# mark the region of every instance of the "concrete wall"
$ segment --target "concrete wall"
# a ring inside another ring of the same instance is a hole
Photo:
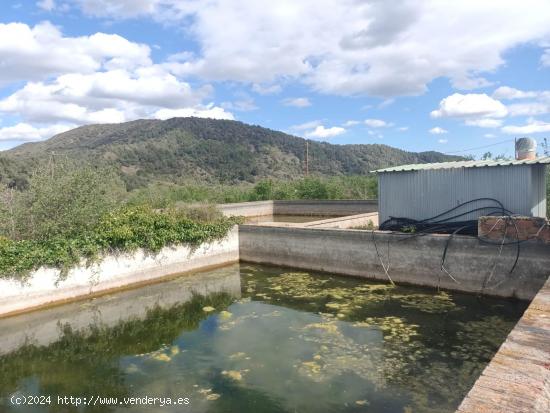
[[[347,229],[357,227],[361,227],[371,225],[377,227],[379,223],[378,216],[378,212],[373,212],[369,213],[361,214],[334,218],[310,222],[304,224],[304,227],[311,228],[332,228]]]
[[[449,235],[430,235],[413,237],[409,235],[375,231],[272,227],[245,225],[239,227],[240,247],[240,257],[242,261],[273,264],[299,268],[325,271],[377,279],[388,280],[380,260],[387,266],[390,277],[397,282],[436,287],[506,297],[516,297],[522,299],[532,299],[545,282],[550,266],[550,245],[533,242],[522,243],[520,259],[514,272],[509,274],[516,252],[515,246],[504,246],[500,257],[498,246],[484,244],[473,237],[455,236],[449,245],[445,266],[447,270],[458,282],[454,282],[441,268],[442,255]],[[484,282],[487,278],[491,279],[484,288]]]
[[[73,331],[83,331],[92,325],[113,326],[121,322],[133,319],[143,319],[147,314],[148,310],[158,307],[165,309],[177,304],[182,304],[190,300],[194,294],[200,294],[206,296],[213,293],[224,292],[236,298],[240,297],[241,291],[239,266],[235,264],[196,276],[181,277],[147,286],[146,289],[131,289],[115,293],[114,300],[112,295],[90,300],[84,305],[80,302],[45,309],[0,319],[0,354],[6,354],[17,349],[25,343],[32,343],[36,345],[45,346],[57,341],[63,334],[64,330],[58,326],[70,325]]]
[[[274,202],[270,200],[268,201],[248,202],[236,203],[218,204],[217,206],[220,211],[226,216],[236,216],[251,217],[267,215],[274,215]]]
[[[371,213],[345,216],[320,220],[305,222],[272,222],[270,221],[257,223],[251,222],[246,225],[255,225],[294,228],[335,228],[344,229],[360,227],[371,225],[378,227],[378,212],[373,212]]]
[[[238,230],[235,226],[225,239],[202,245],[194,249],[184,246],[165,247],[158,254],[152,255],[141,250],[128,254],[106,256],[98,263],[88,267],[83,264],[70,270],[67,278],[59,281],[59,270],[51,268],[42,268],[32,273],[25,283],[12,279],[0,279],[0,317],[54,303],[67,301],[112,290],[149,282],[165,277],[193,270],[239,261],[239,249]]]
[[[293,200],[291,201],[274,201],[274,214],[279,215],[338,215],[342,216],[347,215],[354,215],[378,211],[378,200]]]
[[[280,200],[270,201],[244,202],[240,203],[218,204],[217,206],[225,216],[240,216],[249,217],[267,215],[332,215],[337,216],[352,215],[376,212],[378,209],[378,200],[292,200],[286,201]]]

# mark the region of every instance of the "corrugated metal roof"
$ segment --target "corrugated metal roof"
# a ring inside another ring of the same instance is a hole
[[[486,160],[458,161],[437,163],[415,164],[404,165],[375,170],[370,172],[376,173],[387,172],[401,172],[406,171],[429,170],[445,169],[464,168],[476,168],[500,166],[531,165],[529,164],[550,164],[550,156],[529,160]]]

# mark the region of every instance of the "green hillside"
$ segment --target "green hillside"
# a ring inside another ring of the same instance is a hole
[[[202,183],[229,184],[257,181],[264,178],[291,179],[303,176],[306,140],[277,131],[236,121],[193,118],[174,118],[167,120],[140,120],[119,124],[88,125],[57,135],[46,141],[35,143],[27,143],[0,154],[0,183],[22,186],[31,172],[40,164],[58,156],[115,167],[121,175],[129,189],[142,187],[155,182],[180,183],[193,181]],[[309,141],[309,170],[312,174],[324,176],[347,175],[361,175],[378,168],[409,163],[438,162],[459,159],[436,152],[413,153],[378,144],[360,145],[335,145],[330,143]]]

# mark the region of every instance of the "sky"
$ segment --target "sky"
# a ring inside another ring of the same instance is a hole
[[[541,144],[546,136],[550,139],[550,0],[394,0],[58,0],[0,0],[0,151],[31,141],[39,141],[81,125],[95,123],[116,123],[145,118],[165,119],[177,116],[195,116],[238,120],[312,139],[338,144],[381,143],[411,151],[435,150],[446,153],[482,155],[485,151],[512,156],[514,137],[531,136]]]

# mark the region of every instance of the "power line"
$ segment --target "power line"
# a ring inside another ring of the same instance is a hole
[[[494,146],[500,145],[500,144],[513,142],[516,140],[514,139],[511,139],[507,140],[491,144],[477,147],[461,150],[449,152],[443,152],[446,154],[451,154],[467,152],[474,150],[481,149]]]

